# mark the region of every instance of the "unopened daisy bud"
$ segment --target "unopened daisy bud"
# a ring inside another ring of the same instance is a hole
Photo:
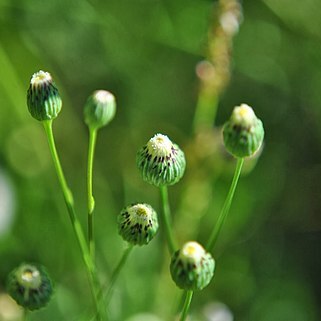
[[[84,111],[85,122],[89,127],[94,129],[98,129],[108,124],[113,118],[115,114],[116,110],[116,103],[115,98],[110,92],[103,90],[97,90],[89,97],[86,103]]]
[[[207,253],[204,249],[199,243],[195,242],[187,242],[182,248],[174,253],[171,260],[170,269],[171,274],[172,278],[178,287],[182,289],[189,290],[200,290],[207,286],[210,282],[214,274],[215,263],[210,253]]]
[[[121,212],[118,217],[118,221],[119,233],[124,240],[134,245],[141,245],[148,244],[153,238],[156,234],[159,226],[156,212],[150,205],[142,203],[138,203],[125,207]]]
[[[31,115],[36,119],[40,121],[51,120],[55,119],[61,110],[62,106],[62,102],[58,90],[55,85],[50,74],[41,70],[32,76],[27,94],[27,103],[28,109]]]
[[[35,310],[40,308],[46,305],[49,301],[51,297],[52,293],[52,283],[44,267],[30,264],[23,263],[9,274],[7,282],[7,289],[9,293],[16,302],[23,307],[31,310]]]
[[[183,151],[166,136],[161,134],[157,134],[152,138],[151,138],[145,146],[138,151],[136,159],[137,166],[141,172],[143,180],[155,186],[172,185],[178,182],[182,177],[184,173],[186,164],[185,157]]]
[[[235,107],[232,113],[231,117],[228,122],[224,125],[223,132],[224,143],[227,150],[235,157],[240,158],[251,156],[259,149],[263,141],[264,135],[264,130],[263,125],[261,120],[257,118],[252,108],[245,104],[241,104],[243,105]]]

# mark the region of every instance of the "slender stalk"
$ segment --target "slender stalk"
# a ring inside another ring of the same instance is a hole
[[[80,248],[87,272],[92,293],[95,305],[98,320],[102,320],[99,309],[98,299],[99,287],[94,265],[91,259],[89,251],[83,231],[74,209],[74,204],[73,197],[72,193],[67,184],[62,168],[56,147],[53,133],[52,128],[52,119],[47,121],[43,121],[44,128],[46,133],[49,146],[51,154],[57,174],[60,185],[69,215],[72,225],[75,234]]]
[[[93,183],[92,185],[93,177],[93,166],[94,154],[97,136],[97,130],[95,129],[89,128],[89,139],[88,156],[87,179],[87,195],[88,217],[88,237],[89,249],[91,257],[93,262],[95,262],[95,248],[93,218],[93,214],[95,205],[95,201],[93,195]]]
[[[215,245],[222,227],[228,214],[233,198],[235,191],[240,175],[242,167],[244,162],[244,158],[238,158],[233,178],[228,194],[221,211],[217,222],[211,234],[207,245],[207,250],[211,252]]]
[[[186,295],[185,296],[185,300],[182,312],[180,319],[180,321],[185,321],[188,314],[188,313],[192,299],[193,295],[194,292],[190,290],[189,291],[185,291]]]
[[[112,274],[110,279],[109,286],[105,295],[104,305],[107,307],[110,301],[112,294],[113,288],[120,274],[120,273],[124,266],[127,260],[129,255],[131,252],[133,248],[133,245],[129,245],[124,251],[122,256],[120,260]]]
[[[172,253],[177,249],[176,242],[175,242],[172,230],[170,209],[168,197],[168,190],[166,185],[162,185],[164,186],[160,186],[160,191],[163,209],[162,214],[163,224],[164,224],[167,243],[170,254],[174,254]]]

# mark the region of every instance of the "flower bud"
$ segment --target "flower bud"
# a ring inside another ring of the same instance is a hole
[[[27,103],[28,109],[31,115],[36,119],[40,121],[51,120],[55,119],[61,110],[62,106],[62,102],[58,90],[55,85],[50,74],[46,72],[40,70],[38,73],[33,74],[27,94]]]
[[[186,242],[182,248],[174,253],[171,260],[170,269],[171,274],[172,278],[178,287],[182,289],[189,290],[200,290],[207,286],[210,282],[214,274],[215,263],[210,253],[207,253],[201,245],[196,242]]]
[[[9,293],[16,302],[23,307],[31,310],[35,310],[45,306],[49,301],[51,297],[52,293],[52,283],[44,267],[23,263],[9,274],[7,282],[7,289]]]
[[[251,156],[259,149],[263,141],[264,135],[264,130],[263,125],[261,120],[257,118],[252,108],[245,104],[241,104],[243,105],[235,107],[231,116],[228,122],[224,125],[223,132],[224,144],[229,153],[238,158],[241,158]]]
[[[186,165],[185,157],[183,151],[166,136],[161,134],[157,134],[152,138],[151,138],[145,146],[138,151],[136,159],[137,166],[141,172],[143,180],[155,186],[172,185],[178,182],[182,177],[184,173]]]
[[[156,212],[150,205],[142,203],[138,203],[125,207],[120,213],[118,217],[118,221],[119,233],[125,241],[135,245],[141,245],[148,244],[153,238],[156,234],[159,226]]]
[[[115,114],[116,110],[116,103],[115,98],[110,92],[103,90],[97,90],[89,97],[86,103],[84,111],[85,122],[90,128],[97,129],[102,127],[108,124],[113,118]]]

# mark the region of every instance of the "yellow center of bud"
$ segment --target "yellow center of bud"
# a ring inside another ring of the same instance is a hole
[[[248,127],[253,125],[256,119],[256,116],[252,108],[246,104],[241,104],[241,105],[234,108],[231,119],[233,122],[234,123],[241,126]]]
[[[133,206],[132,205],[131,211],[129,211],[131,215],[141,217],[146,217],[150,215],[150,210],[146,205],[142,204],[137,204]]]
[[[181,251],[181,256],[185,259],[196,261],[200,261],[203,256],[204,256],[205,252],[204,248],[199,244],[196,242],[187,242],[183,247]]]
[[[30,265],[31,266],[23,267],[22,268],[18,274],[19,276],[20,274],[20,282],[21,284],[30,288],[36,288],[40,286],[41,282],[41,276],[39,271],[34,267]]]
[[[23,280],[27,282],[31,282],[33,278],[35,278],[39,276],[39,272],[37,271],[26,270],[23,274],[22,277]]]
[[[39,72],[33,74],[32,78],[31,79],[31,85],[35,87],[36,87],[43,84],[43,83],[47,83],[52,82],[52,78],[50,74],[50,73],[40,70]]]
[[[98,90],[94,92],[94,97],[98,103],[105,104],[107,104],[112,103],[115,99],[115,98],[110,92],[103,90]]]
[[[147,146],[149,153],[153,156],[161,157],[168,156],[171,152],[172,147],[172,143],[169,138],[165,135],[160,134],[156,134],[153,138],[151,138],[147,144]]]

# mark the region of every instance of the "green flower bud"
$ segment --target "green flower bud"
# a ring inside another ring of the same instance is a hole
[[[243,105],[235,107],[231,116],[228,122],[224,125],[223,132],[224,143],[227,150],[235,157],[240,158],[251,156],[259,149],[263,141],[264,135],[264,130],[263,125],[261,120],[257,118],[252,108],[245,104],[241,104]]]
[[[102,127],[108,124],[113,118],[115,114],[116,110],[116,103],[115,98],[110,92],[103,90],[97,90],[89,97],[86,103],[84,111],[85,122],[90,128],[97,129]]]
[[[62,102],[58,90],[55,85],[50,74],[46,72],[40,70],[38,73],[33,74],[27,94],[27,104],[30,114],[36,119],[40,121],[51,120],[55,119],[61,110],[62,106]]]
[[[141,245],[148,244],[153,238],[156,234],[159,226],[156,212],[150,205],[142,203],[138,203],[125,207],[120,213],[118,217],[118,221],[119,233],[125,241],[135,245]]]
[[[152,138],[151,138],[145,146],[138,151],[136,159],[137,166],[141,172],[143,180],[155,186],[172,185],[178,182],[182,177],[184,173],[186,165],[185,157],[183,151],[166,136],[161,134],[157,134]]]
[[[23,263],[9,274],[7,282],[7,289],[9,293],[16,302],[23,307],[31,310],[35,310],[45,306],[49,301],[51,297],[52,293],[52,283],[44,267]]]
[[[196,242],[186,242],[182,248],[174,253],[171,260],[170,269],[171,274],[172,278],[178,287],[182,289],[189,290],[200,290],[207,286],[210,282],[214,274],[215,263],[210,253],[207,253],[201,245]]]

